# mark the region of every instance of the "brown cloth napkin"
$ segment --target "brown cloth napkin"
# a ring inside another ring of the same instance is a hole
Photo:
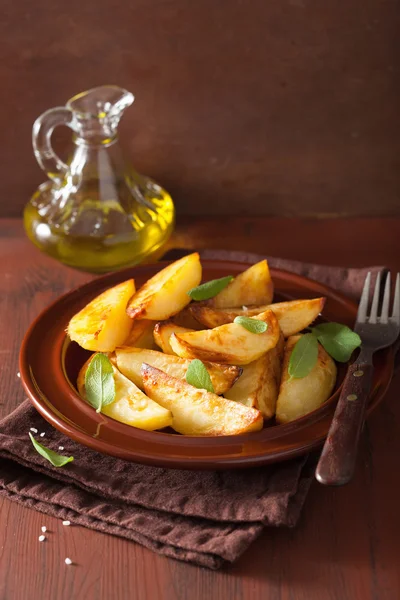
[[[26,400],[20,407],[0,423],[0,495],[47,514],[100,531],[131,539],[161,554],[214,569],[236,560],[267,525],[295,527],[313,477],[314,459],[305,457],[276,465],[246,470],[206,471],[194,471],[167,469],[139,465],[97,453],[73,441],[53,429]],[[300,273],[329,284],[350,296],[359,297],[367,269],[358,270],[326,267],[270,258],[271,265]],[[75,461],[58,470],[34,451],[27,434],[30,428],[38,429],[36,437],[48,447],[58,452],[59,445],[65,447],[61,454],[74,456]],[[254,263],[264,257],[248,253],[205,250],[200,253],[205,258],[220,258]],[[177,250],[168,257],[173,258],[188,251]],[[381,267],[370,268],[376,275]],[[43,439],[37,436],[42,432],[46,432]]]

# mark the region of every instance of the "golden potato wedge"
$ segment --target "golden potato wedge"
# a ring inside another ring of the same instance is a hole
[[[241,308],[232,308],[218,309],[208,306],[204,303],[194,303],[190,306],[190,310],[195,319],[207,327],[216,327],[228,323],[233,322],[236,316],[242,315],[251,317],[267,310],[272,310],[275,314],[279,322],[280,327],[285,337],[298,333],[310,325],[318,316],[322,312],[326,299],[324,296],[319,298],[289,301],[261,306],[250,306],[245,309]]]
[[[131,330],[132,320],[126,315],[126,309],[129,299],[135,292],[134,280],[130,279],[107,290],[95,298],[70,320],[67,330],[70,339],[76,342],[82,347],[88,350],[106,352],[113,351],[115,347],[125,342]]]
[[[138,319],[165,320],[176,314],[189,304],[190,298],[187,293],[191,289],[199,284],[201,280],[202,269],[198,253],[193,253],[169,265],[159,272],[146,282],[130,300],[127,309],[127,313],[131,318]]]
[[[124,346],[129,346],[137,348],[158,349],[153,336],[154,325],[154,321],[148,320],[135,320],[132,327],[131,331],[128,337],[124,343]]]
[[[196,435],[200,436],[213,435],[233,435],[260,430],[263,425],[263,419],[261,413],[253,408],[246,407],[242,404],[225,399],[215,394],[196,388],[181,380],[170,376],[162,371],[145,363],[142,367],[142,375],[146,394],[164,407],[172,412],[173,418],[172,426],[177,432],[187,435]]]
[[[267,260],[263,260],[253,265],[243,272],[236,276],[232,282],[212,299],[205,301],[207,305],[217,308],[238,307],[251,304],[256,305],[267,304],[272,302],[273,294],[273,283],[271,277]]]
[[[115,354],[117,367],[122,373],[136,384],[139,388],[143,388],[143,383],[141,373],[141,367],[144,362],[157,368],[178,379],[185,379],[187,369],[191,361],[186,359],[156,351],[123,347],[116,349]],[[232,387],[232,386],[242,373],[242,369],[238,366],[217,364],[208,362],[204,362],[205,366],[209,374],[216,394],[222,394]]]
[[[281,423],[285,423],[299,418],[316,409],[329,398],[336,382],[337,371],[336,364],[319,343],[318,346],[318,356],[317,363],[309,374],[303,378],[290,378],[288,371],[289,360],[293,349],[296,343],[301,336],[291,336],[287,341],[285,346],[282,370],[282,375],[276,410],[276,420]]]
[[[285,338],[287,338],[300,332],[307,327],[310,326],[322,311],[326,301],[326,297],[319,297],[321,298],[298,300],[290,301],[272,304],[268,306],[275,314]]]
[[[164,353],[169,354],[175,354],[170,345],[169,340],[170,336],[174,333],[184,333],[189,332],[194,330],[189,328],[183,327],[174,323],[171,319],[167,321],[161,321],[155,325],[153,334],[156,345],[161,348]]]
[[[122,374],[113,364],[113,373],[115,384],[115,400],[110,404],[102,408],[101,412],[105,415],[125,424],[149,431],[161,429],[172,425],[172,416],[171,412],[148,397],[131,381]],[[78,390],[82,398],[86,399],[85,380],[85,374],[92,357],[91,356],[80,371],[78,377],[77,384]]]
[[[240,365],[247,364],[257,359],[263,354],[276,346],[280,335],[279,324],[273,311],[269,310],[251,318],[263,321],[269,326],[264,333],[257,334],[249,332],[241,325],[234,323],[229,323],[213,329],[170,335],[170,345],[176,354],[184,358],[197,358],[225,364],[233,364]]]
[[[265,419],[269,419],[274,416],[279,391],[284,343],[284,338],[282,332],[279,341],[275,347],[267,352],[258,359],[243,367],[243,373],[236,383],[224,394],[225,398],[236,401],[259,410]]]

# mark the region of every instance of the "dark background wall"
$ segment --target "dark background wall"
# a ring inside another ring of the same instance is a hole
[[[105,83],[115,83],[132,91],[137,98],[121,124],[121,141],[137,169],[153,176],[172,193],[180,213],[294,214],[326,216],[346,214],[391,214],[400,212],[400,176],[399,3],[390,0],[108,0],[3,0],[3,15],[0,22],[0,129],[2,138],[0,162],[0,216],[18,215],[34,189],[45,177],[33,158],[30,135],[33,121],[43,110],[60,104],[79,91]]]

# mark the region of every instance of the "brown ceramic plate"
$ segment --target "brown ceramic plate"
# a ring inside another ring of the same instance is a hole
[[[131,277],[135,278],[138,287],[168,263],[159,263],[136,267],[101,277],[64,295],[44,311],[31,326],[23,341],[20,353],[20,374],[27,394],[38,411],[49,423],[69,437],[100,452],[136,462],[166,467],[198,469],[241,468],[276,462],[304,454],[320,445],[325,439],[333,414],[345,368],[341,369],[334,394],[322,407],[302,418],[285,425],[269,425],[259,432],[227,437],[193,437],[164,432],[148,432],[125,425],[96,412],[80,398],[74,386],[79,369],[89,354],[67,339],[65,330],[70,318],[94,297],[107,288]],[[295,274],[275,269],[271,269],[276,291],[275,299],[327,296],[324,315],[327,319],[344,323],[353,327],[357,310],[356,304],[329,287]],[[382,400],[392,377],[394,354],[390,348],[376,354],[374,381],[369,407],[370,411]],[[248,265],[238,262],[203,260],[203,278],[208,280],[242,272]]]

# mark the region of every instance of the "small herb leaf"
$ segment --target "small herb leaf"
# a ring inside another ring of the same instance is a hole
[[[298,340],[293,349],[290,358],[288,368],[288,372],[291,378],[304,378],[309,374],[316,364],[318,356],[318,342],[316,337],[313,334],[309,333],[304,335]]]
[[[205,366],[202,361],[198,359],[193,359],[189,365],[186,374],[186,382],[195,387],[200,389],[204,389],[209,392],[215,393],[213,385],[209,374]]]
[[[318,325],[311,328],[313,334],[318,340],[329,354],[338,362],[347,362],[350,358],[354,350],[361,345],[361,340],[360,336],[345,325],[338,323],[331,322]]]
[[[244,316],[238,316],[234,319],[234,323],[239,324],[247,330],[252,333],[259,334],[263,333],[268,329],[268,324],[263,321],[257,319]]]
[[[210,281],[193,288],[187,292],[192,299],[197,301],[206,300],[214,297],[226,287],[234,278],[233,276],[228,276]]]
[[[68,463],[73,461],[74,457],[70,456],[70,457],[63,456],[47,448],[38,442],[29,431],[29,436],[36,451],[43,457],[50,462],[53,466],[57,467],[61,467]]]
[[[113,402],[115,398],[115,384],[113,374],[113,368],[111,362],[105,354],[97,352],[91,361],[85,375],[85,385],[87,401],[95,408],[97,412],[100,412],[102,407],[107,405]]]

